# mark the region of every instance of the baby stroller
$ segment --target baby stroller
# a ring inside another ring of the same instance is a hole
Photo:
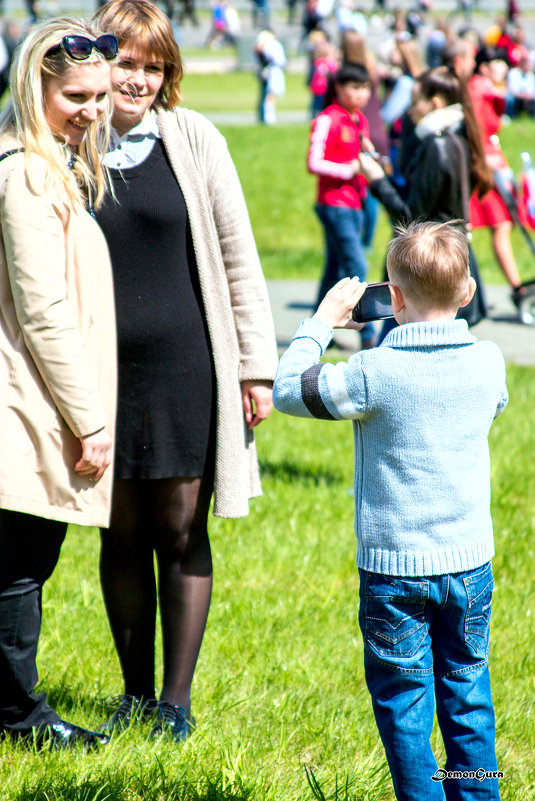
[[[494,174],[496,186],[510,213],[513,221],[519,228],[531,252],[535,257],[535,243],[527,227],[535,228],[535,170],[530,155],[524,151],[521,155],[523,167],[522,185],[520,191],[516,183],[511,169],[499,170]],[[527,325],[535,325],[535,279],[523,283],[513,291],[513,299],[518,311],[520,321]]]

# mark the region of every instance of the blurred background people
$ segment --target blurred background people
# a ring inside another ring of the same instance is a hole
[[[370,75],[363,64],[348,63],[339,68],[335,76],[332,102],[313,120],[307,159],[308,171],[318,176],[315,210],[324,230],[325,250],[325,262],[316,305],[320,303],[327,291],[341,278],[358,276],[362,280],[366,280],[367,264],[361,239],[363,223],[363,197],[366,191],[365,183],[360,175],[358,157],[362,150],[373,151],[373,146],[369,138],[368,123],[362,111],[370,96]],[[360,333],[362,348],[372,348],[376,341],[374,326],[368,323]]]
[[[212,4],[212,26],[204,46],[209,47],[221,46],[226,45],[235,46],[240,30],[239,16],[234,6],[230,5],[226,0],[215,0]]]
[[[425,70],[425,63],[419,43],[407,35],[399,34],[395,41],[395,45],[391,53],[390,60],[391,64],[394,68],[391,73],[392,78],[389,82],[389,89],[380,113],[389,135],[389,155],[393,170],[393,179],[400,186],[404,186],[404,178],[398,166],[398,159],[401,143],[402,118],[410,106],[413,87],[415,80]]]
[[[457,219],[469,222],[469,202],[472,186],[476,193],[486,194],[491,184],[491,177],[485,160],[477,123],[465,84],[449,67],[439,67],[425,72],[415,81],[409,115],[414,128],[414,137],[404,144],[410,151],[401,158],[407,187],[403,195],[388,177],[379,163],[368,155],[360,156],[362,173],[370,183],[370,190],[384,205],[393,222],[406,222],[414,220],[425,220],[443,222]],[[471,303],[459,312],[472,326],[486,315],[487,309],[477,263],[471,251],[469,268],[479,287]],[[394,325],[387,321],[382,336]]]
[[[470,221],[473,229],[487,227],[490,231],[493,250],[496,260],[512,289],[512,300],[516,304],[523,291],[511,241],[513,218],[506,201],[500,192],[500,186],[508,185],[512,178],[512,173],[502,149],[497,135],[503,124],[502,117],[506,107],[506,85],[507,65],[498,52],[491,48],[486,47],[479,50],[475,59],[476,71],[469,79],[468,86],[478,125],[486,161],[493,178],[493,187],[483,195],[473,194],[470,200]]]
[[[311,95],[311,115],[312,119],[323,110],[327,93],[331,82],[339,66],[338,55],[336,48],[326,37],[322,31],[315,31],[310,35],[311,59],[311,64],[308,84]]]
[[[531,61],[530,56],[524,56],[516,67],[512,67],[508,70],[506,82],[506,114],[513,119],[524,113],[531,117],[535,116],[535,75]]]
[[[258,74],[260,90],[258,109],[258,121],[268,125],[276,124],[276,98],[285,94],[285,83],[284,68],[286,64],[286,56],[283,46],[271,30],[263,30],[258,34],[255,44],[254,51],[258,64]]]

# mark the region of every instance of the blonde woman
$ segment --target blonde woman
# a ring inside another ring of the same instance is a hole
[[[117,38],[68,17],[49,22],[33,30],[18,49],[11,74],[9,103],[0,120],[0,443],[0,732],[63,748],[78,742],[90,747],[107,741],[106,737],[63,720],[47,703],[45,693],[36,695],[36,655],[41,622],[42,587],[56,566],[68,523],[106,525],[110,516],[112,429],[115,413],[115,337],[112,278],[106,243],[91,213],[100,204],[107,185],[99,155],[106,148],[110,95],[110,62],[117,54]]]
[[[191,684],[209,610],[212,581],[212,564],[207,525],[212,493],[214,514],[224,517],[246,516],[249,498],[261,493],[252,430],[271,412],[271,386],[278,361],[267,293],[239,181],[223,138],[208,120],[191,110],[180,108],[181,57],[167,16],[148,0],[112,0],[96,14],[100,25],[118,35],[120,56],[112,71],[114,103],[112,146],[106,158],[117,199],[108,198],[97,215],[108,241],[114,275],[119,353],[119,378],[116,462],[111,526],[102,530],[101,577],[106,607],[123,674],[124,693],[107,726],[114,730],[157,711],[152,736],[169,735],[178,743],[191,732]],[[164,654],[163,687],[155,701],[155,623],[158,594],[160,605]],[[156,583],[154,554],[159,569]]]

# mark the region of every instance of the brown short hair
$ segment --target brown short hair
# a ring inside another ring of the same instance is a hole
[[[460,220],[445,223],[429,222],[413,222],[406,226],[396,226],[396,235],[389,244],[387,254],[387,269],[392,282],[398,284],[407,297],[417,305],[443,308],[458,307],[467,295],[469,284],[469,254],[467,237]]]
[[[132,46],[153,58],[161,59],[164,63],[164,80],[155,105],[168,109],[175,107],[181,100],[180,84],[183,74],[183,66],[179,48],[176,42],[171,23],[165,13],[149,0],[112,0],[99,9],[93,18],[105,30],[116,34],[120,48],[126,45]]]

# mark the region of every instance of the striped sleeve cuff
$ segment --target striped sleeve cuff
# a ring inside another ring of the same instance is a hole
[[[315,318],[307,318],[302,320],[293,338],[293,339],[306,338],[310,338],[318,344],[322,354],[330,343],[333,336],[333,332],[332,328],[322,321]]]
[[[301,389],[302,399],[307,409],[313,417],[328,420],[334,420],[336,419],[328,410],[323,401],[319,388],[319,376],[321,371],[325,365],[320,363],[313,366],[302,373],[301,378]]]

